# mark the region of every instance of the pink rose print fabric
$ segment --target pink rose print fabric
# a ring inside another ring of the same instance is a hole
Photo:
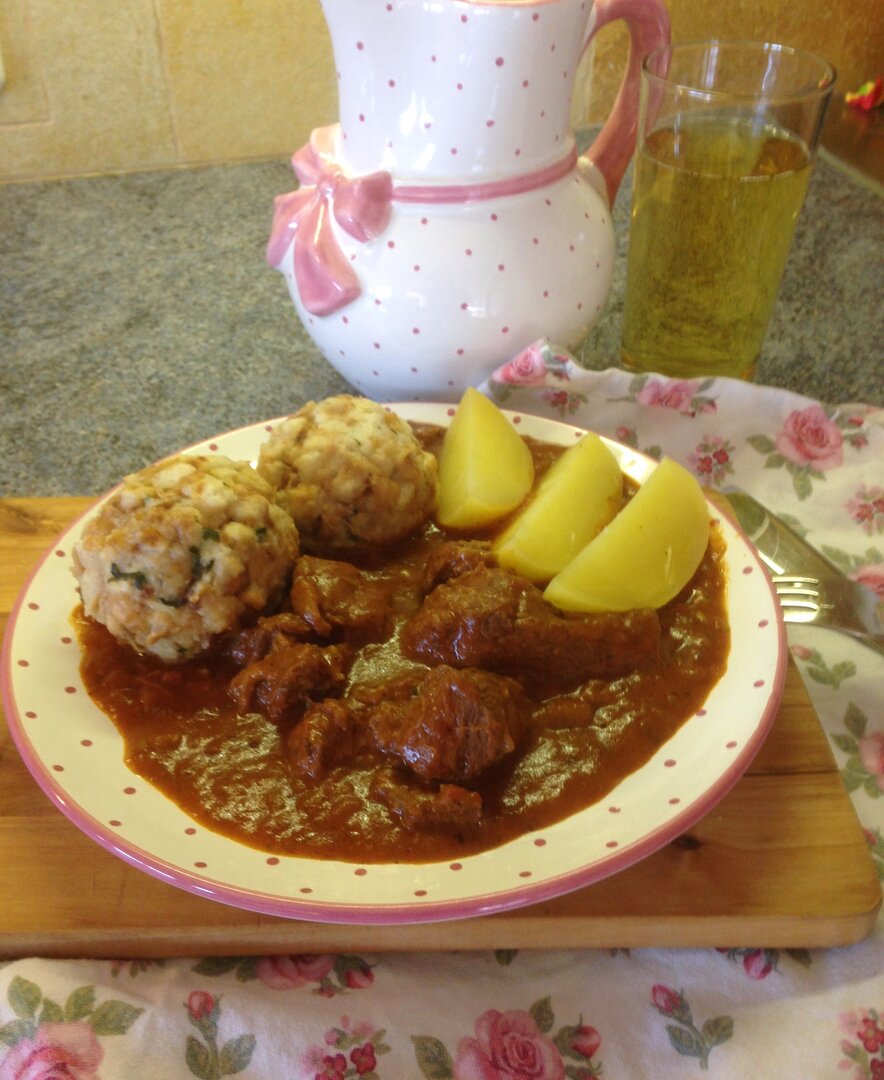
[[[0,1065],[0,1076],[5,1080],[53,1080],[57,1077],[69,1077],[73,1080],[98,1080],[98,1068],[105,1054],[90,1026],[82,1022],[50,1023],[41,1025],[32,1037],[19,1040]]]
[[[105,1058],[104,1039],[110,1036],[125,1036],[141,1017],[144,1009],[110,997],[100,1002],[95,985],[77,986],[63,998],[54,998],[40,985],[17,973],[8,984],[5,998],[14,1018],[0,1025],[0,1046],[8,1048],[0,1059],[0,1080],[101,1080],[99,1069]]]
[[[321,984],[333,969],[334,957],[330,955],[295,955],[280,957],[262,957],[258,962],[256,972],[257,976],[265,985],[277,990],[287,990],[304,986],[311,982]]]
[[[512,1078],[564,1080],[565,1074],[561,1055],[553,1042],[540,1031],[532,1017],[525,1012],[488,1010],[475,1022],[475,1036],[462,1039],[458,1045],[454,1071],[458,1080],[506,1080]]]
[[[775,441],[776,448],[786,460],[798,466],[812,466],[822,471],[838,468],[843,462],[843,436],[838,426],[829,419],[821,405],[814,405],[791,413]]]
[[[423,1076],[431,1080],[564,1080],[571,1077],[593,1080],[600,1075],[601,1063],[596,1057],[603,1041],[597,1029],[584,1023],[557,1027],[551,999],[547,997],[534,1003],[528,1011],[517,1009],[506,1010],[488,1009],[475,1020],[473,1034],[459,1039],[453,1060],[444,1042],[428,1035],[414,1039],[417,1062]]]
[[[869,938],[845,948],[803,949],[802,942],[720,941],[717,948],[572,948],[515,950],[503,939],[497,952],[472,951],[467,933],[452,923],[450,952],[371,951],[372,928],[349,927],[346,952],[315,945],[323,928],[279,920],[273,932],[289,944],[273,954],[163,958],[51,959],[34,956],[0,959],[0,1080],[213,1080],[229,1077],[257,1080],[585,1080],[785,1077],[884,1080],[884,924],[880,915]],[[849,577],[868,588],[871,607],[884,608],[884,411],[869,406],[821,402],[799,394],[723,379],[674,380],[613,370],[589,373],[553,342],[539,341],[501,366],[481,389],[507,410],[544,416],[597,432],[657,460],[674,456],[709,489],[744,488],[777,513]],[[872,869],[884,882],[884,657],[843,634],[790,623],[787,641],[858,819]],[[547,19],[556,5],[525,5],[525,19]],[[463,3],[457,18],[480,18],[481,5]],[[380,0],[372,17],[385,18],[385,1]]]

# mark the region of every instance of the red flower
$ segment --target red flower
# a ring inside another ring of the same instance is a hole
[[[209,1017],[215,1007],[216,1001],[215,997],[210,993],[203,991],[192,991],[188,997],[187,1002],[187,1007],[190,1017],[195,1021],[200,1021]]]
[[[692,415],[692,403],[696,390],[696,383],[691,381],[674,379],[661,381],[652,377],[644,385],[637,395],[636,400],[642,404],[673,409],[683,414]]]
[[[773,965],[766,951],[761,949],[756,949],[746,954],[743,958],[743,964],[746,974],[751,978],[758,980],[766,978],[773,969]]]
[[[361,1076],[375,1069],[376,1065],[375,1047],[370,1042],[355,1048],[350,1052],[350,1059],[356,1068],[358,1076]]]
[[[601,1037],[597,1030],[587,1025],[582,1025],[577,1028],[571,1041],[571,1050],[575,1053],[589,1059],[598,1051],[601,1043]]]
[[[788,460],[799,466],[810,465],[819,470],[827,470],[840,466],[843,461],[843,436],[837,425],[830,420],[821,405],[812,405],[803,410],[791,412],[776,440],[777,451]]]
[[[264,984],[273,989],[284,990],[296,988],[311,982],[320,983],[332,970],[334,963],[334,957],[328,954],[295,954],[288,956],[280,956],[262,957],[258,962],[256,970],[257,976]]]
[[[99,1080],[97,1069],[102,1060],[104,1053],[91,1027],[86,1023],[78,1022],[41,1024],[33,1038],[22,1038],[10,1049],[0,1065],[0,1076],[5,1080]]]
[[[879,789],[884,790],[884,732],[874,732],[858,740],[859,755],[863,766],[871,776],[876,779]]]
[[[871,1074],[871,1080],[884,1080],[884,1060],[879,1058],[873,1060],[870,1062]]]
[[[727,450],[722,447],[715,450],[712,455],[715,461],[719,464],[723,464],[729,461],[729,454]]]
[[[350,989],[365,989],[372,985],[374,977],[372,972],[368,965],[361,965],[357,967],[348,968],[344,974],[344,983]]]
[[[884,600],[884,562],[862,566],[849,574],[850,578],[874,592],[879,599]]]
[[[680,1010],[682,1002],[681,996],[677,992],[670,988],[661,984],[656,984],[652,989],[651,995],[653,1003],[658,1010],[666,1016],[670,1016]]]
[[[536,386],[541,385],[545,382],[547,370],[543,355],[544,341],[540,340],[531,344],[510,361],[493,372],[492,379],[497,382],[530,386]]]
[[[329,1055],[322,1058],[322,1071],[315,1074],[314,1080],[341,1080],[345,1075],[347,1067],[347,1061],[343,1054],[339,1053],[333,1056]]]
[[[458,1046],[454,1072],[455,1080],[565,1080],[565,1071],[561,1056],[554,1042],[540,1031],[531,1015],[521,1010],[513,1010],[503,1013],[491,1008],[475,1021],[475,1037],[461,1039]]]
[[[884,1044],[884,1032],[871,1017],[864,1018],[860,1027],[856,1033],[858,1038],[868,1053],[872,1054],[876,1054]]]

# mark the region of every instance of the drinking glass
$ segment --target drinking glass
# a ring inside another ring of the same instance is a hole
[[[650,54],[644,61],[634,179],[621,359],[625,368],[677,377],[720,375],[752,379],[807,188],[821,128],[836,76],[831,65],[811,53],[771,43],[710,41],[671,45]]]

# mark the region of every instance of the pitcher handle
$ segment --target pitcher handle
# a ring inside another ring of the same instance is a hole
[[[613,203],[636,144],[641,64],[649,52],[670,44],[670,23],[668,13],[660,0],[595,0],[596,19],[586,38],[584,49],[603,26],[620,19],[625,21],[631,37],[627,65],[614,105],[598,136],[580,160],[582,167],[603,180],[609,204]]]

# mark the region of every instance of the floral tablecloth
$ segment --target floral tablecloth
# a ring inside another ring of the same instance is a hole
[[[153,961],[17,960],[0,965],[0,1080],[177,1080],[181,1078],[413,1078],[471,1080],[645,1080],[707,1075],[730,1078],[884,1077],[884,918],[868,940],[849,948],[825,950],[729,949],[668,949],[185,958]],[[616,371],[588,373],[555,348],[537,344],[500,370],[482,389],[502,406],[575,422],[658,457],[665,453],[683,462],[708,486],[739,485],[773,508],[848,573],[884,596],[884,411],[855,403],[830,407],[796,394],[728,380],[677,381]],[[884,658],[841,634],[793,625],[787,636],[865,832],[872,857],[884,877]]]

